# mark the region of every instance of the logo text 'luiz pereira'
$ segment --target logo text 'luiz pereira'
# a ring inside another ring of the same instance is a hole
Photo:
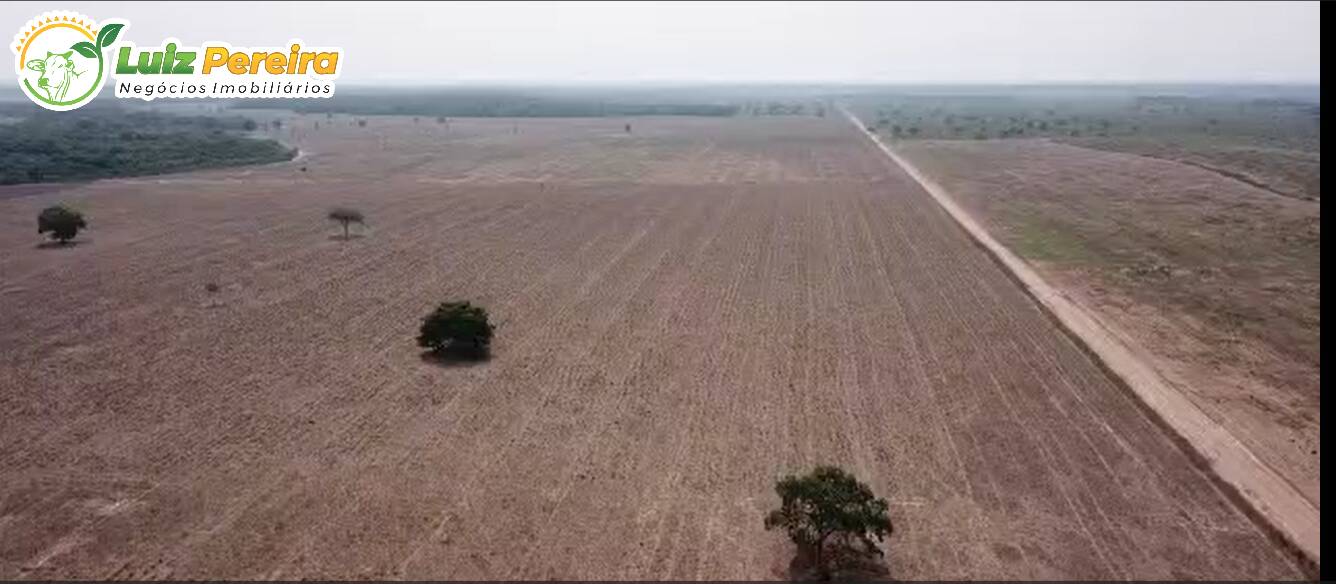
[[[78,108],[96,96],[109,76],[114,78],[116,97],[150,100],[158,98],[318,98],[333,96],[334,84],[344,63],[343,50],[337,47],[307,47],[298,39],[278,47],[234,47],[224,42],[206,42],[199,46],[189,46],[174,38],[165,39],[159,46],[141,48],[129,41],[116,42],[129,23],[118,18],[98,22],[78,13],[58,11],[45,13],[30,21],[15,35],[13,47],[20,86],[32,101],[48,109],[63,111]]]

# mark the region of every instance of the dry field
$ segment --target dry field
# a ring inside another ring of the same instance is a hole
[[[1166,161],[1030,140],[982,143],[942,142],[904,143],[899,149],[952,193],[1007,244],[1039,268],[1047,278],[1141,345],[1157,369],[1205,412],[1240,438],[1254,453],[1293,484],[1315,507],[1320,505],[1320,204],[1277,195],[1202,169]]]
[[[920,188],[841,119],[635,119],[629,136],[617,120],[435,121],[375,118],[363,129],[344,118],[292,118],[303,156],[297,163],[97,183],[0,202],[0,578],[124,577],[229,578],[785,578],[792,550],[782,534],[761,529],[776,477],[823,462],[845,465],[889,500],[897,531],[887,544],[891,576],[902,578],[1298,578],[1301,569],[1125,390],[1115,385]],[[419,318],[440,300],[478,300],[501,322],[490,363],[450,367],[424,361],[412,341]],[[74,248],[37,249],[32,217],[58,199],[83,207],[93,227]],[[341,242],[322,213],[336,203],[361,207],[372,225],[365,237]]]

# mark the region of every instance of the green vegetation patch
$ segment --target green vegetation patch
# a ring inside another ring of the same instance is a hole
[[[371,93],[348,91],[328,99],[314,100],[260,100],[246,104],[247,108],[292,110],[302,113],[343,113],[357,115],[402,115],[447,117],[559,117],[664,116],[699,116],[724,117],[736,115],[740,109],[738,105],[706,97],[648,92],[517,89],[412,89]]]
[[[1089,246],[1082,238],[1076,228],[1056,221],[1030,216],[1017,215],[1010,223],[1007,245],[1023,258],[1031,260],[1069,264],[1086,264],[1105,263],[1110,259]]]
[[[272,140],[247,137],[244,132],[255,127],[253,122],[243,117],[178,116],[113,108],[87,108],[76,112],[35,112],[14,123],[0,125],[0,184],[74,181],[113,177],[150,175],[198,169],[285,161],[294,158],[296,151]]]

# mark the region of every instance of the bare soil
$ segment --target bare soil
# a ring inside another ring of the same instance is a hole
[[[886,545],[890,577],[938,579],[1273,579],[1303,577],[1300,565],[1218,487],[1218,483],[1132,395],[1113,382],[915,182],[839,118],[637,119],[629,136],[620,120],[452,120],[449,125],[374,117],[364,129],[347,117],[291,116],[282,133],[309,155],[300,163],[139,179],[116,179],[0,202],[0,578],[786,578],[793,546],[761,525],[778,477],[820,463],[843,464],[890,501],[896,533]],[[413,340],[421,316],[447,298],[486,305],[499,323],[490,361],[443,365],[423,359]],[[91,223],[80,246],[41,250],[31,220],[43,206],[62,200],[83,208]],[[322,217],[335,204],[362,209],[370,227],[345,241]]]
[[[1320,144],[1313,144],[1311,148],[1283,147],[1272,145],[1239,143],[1238,138],[1211,140],[1201,136],[1195,139],[1173,139],[1165,137],[1123,137],[1106,137],[1065,138],[1059,141],[1083,147],[1136,154],[1174,161],[1212,171],[1278,195],[1313,201],[1320,201]]]
[[[1308,500],[1314,517],[1320,510],[1320,204],[1286,198],[1188,165],[1031,140],[979,143],[903,142],[898,149],[1038,270],[1063,293],[1140,350],[1162,376]]]

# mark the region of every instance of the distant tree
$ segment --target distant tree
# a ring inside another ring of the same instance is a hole
[[[38,234],[50,232],[49,238],[64,244],[75,237],[80,229],[88,227],[82,213],[61,205],[45,208],[38,216]]]
[[[326,118],[328,119],[332,119],[333,117],[333,113],[331,112],[326,112]]]
[[[275,119],[271,123],[272,127],[275,129],[281,129],[283,125],[283,121]]]
[[[359,119],[358,121],[357,119],[357,125],[360,127],[365,127],[367,124],[367,120],[363,119]]]
[[[435,121],[439,124],[443,124],[446,120],[445,116],[437,116]]]
[[[897,137],[901,135],[903,128],[897,124],[892,126],[892,135]]]
[[[365,226],[363,214],[357,210],[345,207],[337,207],[330,210],[326,217],[330,220],[341,224],[344,232],[344,240],[348,239],[349,235],[349,228],[350,224],[355,223]]]
[[[627,123],[626,125],[625,123],[625,133],[629,133],[628,134],[632,132],[632,128],[631,124]]]
[[[438,355],[450,353],[477,358],[486,357],[495,328],[490,322],[487,311],[482,307],[465,302],[446,302],[441,304],[423,319],[417,342],[419,346],[426,348]]]
[[[253,131],[257,129],[257,124],[254,120],[246,119],[243,123],[243,129],[247,131]]]
[[[916,126],[914,126],[909,128],[909,134],[914,137],[917,137],[920,132],[920,128]]]
[[[887,502],[874,496],[870,488],[845,471],[833,466],[819,466],[810,473],[802,476],[789,475],[777,482],[775,489],[781,500],[781,507],[765,516],[764,526],[767,530],[784,529],[794,543],[812,555],[818,575],[824,579],[829,577],[827,549],[829,545],[839,546],[841,551],[853,551],[871,555],[883,555],[872,538],[881,541],[893,533]],[[862,550],[856,548],[854,543],[861,544]]]

